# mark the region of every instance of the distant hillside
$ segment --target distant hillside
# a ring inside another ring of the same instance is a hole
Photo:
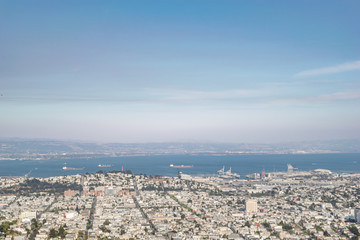
[[[279,144],[252,144],[242,143],[238,144],[232,143],[102,143],[87,143],[67,141],[51,140],[21,139],[0,139],[0,159],[4,160],[9,159],[38,159],[84,157],[122,156],[137,155],[160,155],[183,154],[208,154],[206,155],[217,154],[290,154],[325,153],[360,153],[360,140],[323,141],[303,142],[299,142]]]

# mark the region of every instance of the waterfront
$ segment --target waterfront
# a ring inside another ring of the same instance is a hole
[[[172,176],[177,176],[177,169],[169,168],[169,164],[180,165],[194,165],[194,168],[180,170],[188,174],[215,174],[217,170],[225,166],[226,171],[229,167],[232,167],[232,172],[240,174],[242,179],[245,175],[264,170],[267,172],[286,171],[288,162],[301,171],[315,170],[319,168],[328,169],[334,172],[360,172],[360,153],[350,153],[348,154],[277,154],[255,155],[226,155],[222,156],[204,155],[169,155],[147,156],[118,157],[98,158],[60,160],[56,159],[39,161],[27,160],[0,161],[0,176],[23,176],[30,172],[29,177],[45,177],[88,173],[93,173],[100,170],[105,171],[128,169],[137,174]],[[68,167],[79,168],[85,168],[84,170],[74,171],[65,171],[61,169],[66,161]],[[108,168],[98,168],[99,164],[112,165]]]

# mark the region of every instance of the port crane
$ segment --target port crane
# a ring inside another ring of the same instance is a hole
[[[25,178],[28,178],[32,171],[32,168],[29,172],[24,175]]]

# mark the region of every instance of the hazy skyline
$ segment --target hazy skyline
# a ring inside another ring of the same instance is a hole
[[[32,1],[0,0],[0,137],[46,138],[109,142],[144,142],[177,141],[234,142],[278,142],[311,140],[360,139],[360,28],[360,1],[195,1]]]

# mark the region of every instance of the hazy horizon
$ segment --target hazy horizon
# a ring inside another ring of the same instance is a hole
[[[240,143],[278,143],[308,141],[360,139],[360,33],[358,29],[360,1],[354,1],[182,1],[43,1],[19,1],[1,0],[0,5],[0,130],[2,138],[38,138],[81,141],[130,143],[141,142],[178,142],[182,141]]]
[[[11,141],[20,142],[24,141],[35,142],[59,142],[68,143],[101,144],[145,144],[194,144],[223,145],[221,144],[228,145],[241,145],[245,144],[254,145],[276,145],[299,144],[306,144],[315,143],[319,144],[324,143],[339,143],[350,142],[355,143],[360,142],[360,138],[346,139],[336,139],[320,140],[298,141],[273,142],[232,142],[228,141],[228,142],[222,141],[224,142],[214,140],[212,141],[198,141],[194,140],[174,141],[166,141],[136,142],[122,142],[106,141],[84,140],[79,139],[45,138],[33,138],[11,137],[0,137],[0,141]]]

